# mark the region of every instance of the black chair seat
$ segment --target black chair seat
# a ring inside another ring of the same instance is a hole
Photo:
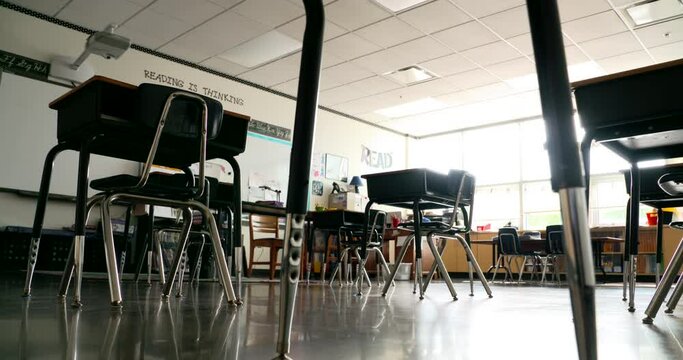
[[[453,235],[469,232],[465,229],[456,227],[451,227],[450,225],[443,222],[422,222],[420,225],[422,231],[430,232],[437,231],[444,234]],[[410,230],[414,230],[414,222],[405,222],[398,225],[399,228],[404,228]]]
[[[683,173],[669,173],[662,176],[658,179],[658,183],[661,189],[666,193],[671,196],[680,197],[683,193]]]
[[[187,186],[187,176],[183,174],[150,173],[147,183],[142,188],[132,189],[139,182],[139,177],[133,175],[123,174],[99,179],[91,181],[90,186],[96,190],[106,192],[126,192],[153,197],[159,197],[168,199],[181,200],[193,198],[197,189],[195,187]]]

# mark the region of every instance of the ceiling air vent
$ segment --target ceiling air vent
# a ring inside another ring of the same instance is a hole
[[[636,27],[640,27],[670,20],[674,18],[683,16],[683,0],[657,0],[638,4],[627,8],[626,9],[627,14],[629,15]]]
[[[430,72],[425,69],[415,65],[407,67],[388,73],[384,74],[386,76],[402,84],[406,85],[410,85],[421,82],[430,80],[435,78],[436,76]]]

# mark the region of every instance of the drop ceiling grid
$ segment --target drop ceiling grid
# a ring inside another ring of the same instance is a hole
[[[435,96],[452,100],[447,104],[453,108],[513,96],[519,91],[508,90],[505,81],[533,69],[533,58],[523,0],[432,0],[397,14],[388,11],[370,0],[325,0],[327,30],[325,38],[323,76],[332,75],[321,95],[321,104],[364,118],[363,110],[369,120],[391,128],[392,120],[371,114],[374,110],[395,104],[400,94],[405,99],[417,96]],[[273,29],[294,38],[302,36],[305,20],[300,2],[295,0],[198,0],[188,9],[186,0],[61,0],[49,3],[36,0],[9,0],[17,4],[97,31],[113,20],[121,21],[121,33],[132,38],[133,42],[293,95],[296,91],[297,67],[292,65],[300,56],[300,51],[283,56],[253,68],[247,68],[218,57],[221,53]],[[634,30],[621,10],[637,1],[629,0],[558,0],[568,57],[573,57],[569,64],[592,60],[609,72],[645,65],[683,55],[683,35],[676,30],[683,28],[683,18]],[[441,76],[431,91],[429,82],[407,87],[382,77],[385,72],[417,63]],[[463,46],[449,38],[459,29],[479,28],[486,32],[476,32],[481,41]],[[339,75],[342,69],[351,69],[353,76]],[[662,31],[671,31],[673,36],[662,38]],[[445,14],[450,14],[453,20],[450,24]],[[267,6],[269,11],[257,11]],[[411,87],[417,93],[410,96]],[[145,23],[154,30],[145,29]]]

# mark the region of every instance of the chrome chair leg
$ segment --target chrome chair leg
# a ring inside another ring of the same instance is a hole
[[[178,275],[178,271],[181,265],[184,249],[186,248],[189,237],[193,217],[190,209],[186,207],[182,209],[183,215],[183,225],[179,239],[178,245],[176,250],[176,254],[170,270],[169,271],[169,276],[162,292],[162,297],[168,298],[172,290],[173,285]],[[218,258],[218,254],[214,255]]]
[[[432,234],[431,233],[427,235],[427,242],[430,249],[434,257],[435,262],[437,265],[441,275],[445,282],[453,298],[453,300],[457,300],[457,294],[455,290],[452,282],[446,268],[440,255],[434,243]],[[421,288],[420,298],[422,299],[428,283],[425,283],[424,289]],[[421,258],[417,260],[421,263]],[[441,240],[445,243],[445,239]],[[428,279],[431,277],[429,275]]]
[[[165,285],[166,281],[165,277],[164,260],[161,244],[161,240],[159,236],[155,236],[154,239],[154,245],[156,248],[158,266],[158,270],[160,279],[160,284]]]
[[[657,286],[654,294],[648,306],[645,311],[646,316],[642,321],[646,324],[652,324],[655,317],[659,309],[667,294],[670,290],[675,278],[683,264],[683,240],[679,242],[679,243],[669,264],[665,270],[664,274],[660,282]],[[681,281],[679,278],[679,282],[674,293],[679,292],[679,286]]]
[[[455,235],[456,238],[460,243],[463,247],[467,255],[470,260],[470,264],[474,269],[482,284],[490,299],[492,296],[492,292],[482,270],[473,254],[473,253],[465,238]]]
[[[522,262],[520,268],[519,276],[518,279],[518,283],[521,282],[522,278],[526,265],[527,260],[528,258],[527,256],[523,256],[522,258]]]
[[[473,267],[472,263],[468,258],[468,270],[470,289],[470,296],[474,296],[473,291]]]
[[[398,270],[401,263],[407,252],[408,248],[410,244],[414,239],[414,235],[410,235],[406,240],[403,247],[402,247],[398,257],[395,261],[394,269],[390,273],[389,279],[385,283],[384,287],[382,291],[382,296],[386,296],[386,294],[389,288],[394,281]]]
[[[680,299],[683,294],[683,275],[680,275],[674,291],[672,295],[666,304],[667,308],[664,313],[673,313],[673,312],[677,305]]]
[[[154,251],[152,247],[150,247],[147,251],[147,286],[152,286],[152,280],[151,282],[153,262],[154,255]]]
[[[105,245],[105,257],[107,266],[111,305],[116,307],[120,307],[122,303],[122,299],[119,278],[117,268],[116,254],[115,250],[114,241],[113,228],[111,222],[110,207],[114,199],[114,196],[109,196],[103,200],[101,205],[102,221],[104,228],[103,232]]]
[[[374,250],[378,253],[378,257],[380,262],[383,269],[382,274],[384,276],[382,276],[385,282],[389,279],[391,271],[384,257],[380,248],[374,248]],[[391,282],[392,286],[395,286],[395,283],[393,281]]]
[[[72,304],[73,307],[82,307],[81,296],[82,276],[84,257],[85,235],[80,236],[75,236],[73,246],[73,270],[75,270],[75,281],[74,298]],[[94,206],[101,202],[104,196],[100,195],[94,195],[88,202],[86,206],[86,211],[85,222],[86,225]]]
[[[543,284],[545,283],[545,279],[547,270],[548,262],[549,255],[547,256],[545,256],[542,260],[542,272],[541,276],[540,283]]]
[[[209,208],[208,208],[203,204],[193,200],[194,207],[199,209],[201,211],[204,218],[208,222],[214,254],[219,272],[219,277],[221,281],[223,289],[229,304],[233,303],[239,306],[242,302],[242,300],[236,297],[225,256],[221,243],[220,233],[215,220]],[[190,224],[192,218],[190,213]],[[238,280],[238,286],[240,286],[240,282]],[[298,270],[297,272],[297,280],[298,278]]]
[[[622,297],[622,301],[626,301],[628,300],[627,296],[627,292],[629,280],[630,263],[628,259],[629,259],[629,255],[624,255],[623,266],[622,265],[623,277],[623,284]]]
[[[424,292],[422,287],[423,285],[422,263],[422,258],[417,258],[415,262],[416,263],[415,270],[415,283],[417,286],[419,290],[419,298],[420,300],[424,299]]]
[[[329,285],[332,286],[337,276],[338,273],[339,275],[339,282],[341,287],[343,284],[343,273],[342,266],[345,259],[347,255],[348,249],[349,248],[346,248],[341,251],[341,254],[339,260],[336,265],[334,271],[332,272]]]
[[[178,298],[183,297],[184,276],[186,271],[188,254],[187,253],[187,248],[186,248],[182,251],[181,258],[181,262],[179,272],[177,278],[177,291],[175,296]]]
[[[438,265],[436,261],[434,262],[433,262],[429,272],[426,278],[424,286],[424,291],[425,293],[427,289],[433,278],[436,273]],[[440,243],[439,244],[438,249],[440,256],[443,256],[447,242],[445,239],[441,239]]]
[[[363,265],[367,263],[365,261],[361,261],[361,259],[358,248],[354,248],[354,252],[358,260],[358,265],[359,269],[357,273],[357,277],[359,278],[362,276],[367,282],[368,280],[368,286],[372,288],[372,283],[367,272],[367,271]]]
[[[493,273],[492,277],[491,282],[495,282],[495,278],[498,272],[499,267],[500,269],[500,264],[503,257],[503,255],[499,255],[494,266]]]

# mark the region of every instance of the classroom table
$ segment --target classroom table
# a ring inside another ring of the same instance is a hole
[[[50,185],[52,168],[55,157],[64,150],[73,150],[79,152],[75,217],[75,236],[85,236],[86,205],[89,182],[88,169],[91,154],[95,154],[144,163],[148,154],[153,131],[139,122],[135,113],[137,86],[101,76],[95,76],[50,103],[49,107],[57,111],[57,144],[48,153],[45,159],[33,226],[32,237],[24,295],[30,296],[32,277],[39,244]],[[221,128],[217,137],[207,142],[206,159],[219,158],[226,160],[233,168],[235,181],[233,202],[241,205],[240,182],[240,169],[234,157],[245,150],[249,117],[231,112],[225,111]],[[171,142],[162,142],[156,153],[155,164],[178,168],[187,168],[198,160],[198,153],[178,153]],[[65,271],[60,288],[60,295],[65,296],[70,276],[69,271]],[[237,248],[241,248],[241,227],[236,226],[233,238]],[[236,206],[234,210],[237,219],[241,216],[241,206]],[[242,272],[237,272],[238,283]],[[240,295],[238,286],[238,301]]]
[[[586,199],[589,195],[590,173],[590,149],[593,142],[599,142],[630,163],[630,198],[627,210],[626,246],[628,254],[624,262],[624,296],[628,285],[629,312],[635,312],[635,291],[636,279],[635,260],[638,253],[638,240],[639,210],[641,191],[641,171],[636,164],[641,161],[673,158],[683,156],[683,128],[681,124],[683,117],[683,104],[680,100],[679,84],[683,81],[683,59],[677,60],[637,69],[581,81],[571,84],[574,91],[576,106],[585,135],[581,145],[586,187]]]

